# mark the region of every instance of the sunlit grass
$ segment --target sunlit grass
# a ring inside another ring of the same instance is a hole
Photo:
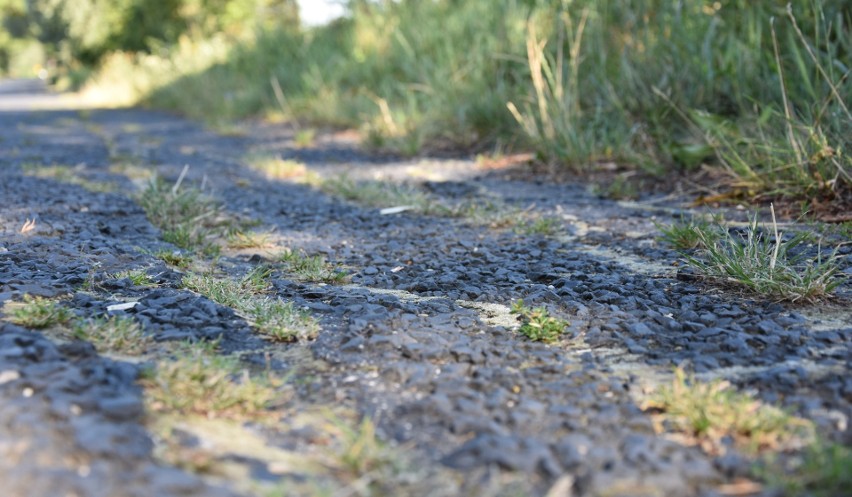
[[[729,382],[719,381],[704,383],[690,377],[681,369],[676,369],[672,383],[660,388],[645,404],[646,409],[658,410],[666,421],[667,429],[682,432],[701,441],[707,442],[709,449],[714,450],[721,446],[723,439],[730,438],[742,449],[755,453],[763,451],[802,447],[812,442],[814,438],[814,427],[809,421],[793,416],[778,408],[761,402],[750,395],[738,392]]]
[[[729,230],[711,226],[693,226],[692,231],[696,236],[695,245],[705,247],[696,255],[684,254],[688,263],[713,281],[739,287],[765,297],[794,301],[814,301],[828,296],[844,281],[839,273],[840,268],[834,255],[825,256],[821,253],[812,259],[800,252],[810,237],[807,233],[797,233],[785,240],[778,230],[773,211],[773,222],[771,229],[759,226],[756,214],[743,235],[732,235]],[[676,235],[670,231],[671,237]]]
[[[314,339],[319,331],[319,326],[309,313],[297,308],[294,304],[266,294],[270,288],[268,280],[271,275],[271,268],[259,267],[252,270],[241,279],[234,279],[213,274],[188,273],[181,281],[184,287],[203,295],[215,302],[231,308],[247,319],[258,332],[271,339],[281,341],[290,341]]]
[[[270,377],[255,377],[241,365],[238,358],[220,354],[211,344],[183,344],[169,357],[162,358],[143,376],[141,383],[146,391],[146,399],[149,409],[156,413],[199,415],[211,418],[225,418],[250,419],[265,415],[278,397],[278,384]]]
[[[70,309],[62,305],[59,301],[30,295],[24,295],[22,303],[14,305],[6,311],[11,321],[16,324],[30,328],[41,329],[59,325],[64,325],[68,323],[73,319],[74,315]]]
[[[143,333],[139,324],[131,318],[118,316],[76,320],[72,329],[72,337],[92,343],[100,353],[117,353],[129,355],[140,355],[150,351],[154,343],[153,339]]]

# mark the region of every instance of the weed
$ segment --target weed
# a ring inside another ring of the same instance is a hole
[[[395,460],[392,451],[383,443],[377,437],[375,424],[368,418],[364,418],[358,427],[354,429],[339,421],[334,422],[338,432],[340,444],[336,451],[336,458],[339,464],[338,469],[347,473],[352,477],[360,477],[376,471],[386,466],[394,466]]]
[[[321,282],[333,284],[339,284],[345,282],[349,275],[329,264],[323,256],[319,255],[308,256],[303,252],[299,250],[286,250],[277,259],[282,262],[285,270],[291,273],[299,280],[313,282]]]
[[[794,417],[775,407],[764,404],[749,395],[737,392],[728,382],[720,381],[701,383],[687,376],[683,369],[677,368],[671,385],[660,388],[654,397],[646,403],[645,408],[660,410],[671,428],[710,443],[710,447],[718,447],[724,437],[730,437],[738,446],[753,452],[769,449],[773,450],[802,445],[812,440],[814,433],[812,424],[806,420]]]
[[[16,324],[30,328],[41,329],[47,328],[58,325],[64,325],[71,321],[74,316],[73,312],[69,309],[61,305],[56,301],[28,295],[24,295],[23,300],[23,305],[17,305],[12,308],[10,313],[11,321]]]
[[[319,330],[318,326],[308,313],[297,308],[290,302],[285,302],[280,299],[259,294],[268,290],[269,285],[267,280],[271,273],[270,268],[260,267],[254,269],[239,281],[226,278],[220,278],[210,274],[201,275],[193,273],[187,274],[183,279],[183,286],[199,293],[222,305],[232,308],[248,320],[262,334],[274,340],[289,341],[314,338]]]
[[[522,300],[518,300],[511,307],[511,314],[519,314],[519,318],[522,322],[519,332],[532,340],[548,343],[556,342],[564,332],[566,327],[571,323],[564,320],[550,316],[548,312],[544,307],[532,308],[527,307]]]
[[[714,244],[723,237],[727,231],[722,225],[722,216],[714,216],[711,221],[704,217],[691,216],[688,220],[682,213],[679,221],[670,225],[665,225],[655,222],[655,226],[663,235],[657,239],[668,244],[679,250],[689,250],[699,248],[708,248],[707,243]]]
[[[241,281],[241,287],[255,294],[265,293],[270,289],[271,285],[269,281],[272,274],[272,268],[265,265],[259,265],[250,270],[243,278]]]
[[[147,373],[141,382],[147,392],[148,405],[151,411],[163,413],[193,414],[212,417],[245,419],[263,416],[279,397],[278,386],[271,378],[258,379],[251,376],[247,370],[241,367],[237,358],[220,355],[206,346],[185,344],[177,350],[172,358],[159,360],[153,369]]]
[[[112,352],[130,355],[138,355],[146,353],[153,344],[153,340],[142,332],[141,326],[132,318],[119,316],[113,316],[108,318],[100,318],[81,320],[76,321],[72,329],[72,333],[75,338],[91,342],[100,353]]]
[[[274,340],[288,342],[300,340],[308,340],[316,338],[319,328],[308,312],[297,308],[292,302],[285,302],[279,299],[263,299],[254,301],[254,307],[250,309],[254,324],[260,333]]]
[[[215,254],[217,251],[215,239],[233,231],[235,224],[234,220],[224,214],[220,206],[214,200],[197,189],[191,188],[180,189],[181,180],[171,187],[158,178],[148,183],[147,188],[138,196],[138,201],[152,223],[162,230],[164,240],[180,248]]]
[[[821,252],[816,259],[807,259],[800,253],[796,256],[795,251],[807,238],[806,234],[797,234],[785,241],[778,231],[773,208],[772,213],[774,238],[771,242],[758,224],[756,214],[744,235],[736,237],[727,232],[719,241],[709,238],[713,232],[697,231],[700,243],[706,247],[698,256],[685,256],[688,263],[713,280],[743,287],[759,295],[790,301],[813,301],[828,295],[844,281],[838,276],[839,268],[834,255],[823,260]]]
[[[191,265],[193,260],[192,256],[177,250],[170,250],[162,249],[153,254],[155,257],[172,266],[182,269],[186,269]]]
[[[515,223],[514,231],[520,234],[529,235],[554,236],[560,231],[562,224],[559,219],[551,217],[537,217],[539,218],[517,220]]]
[[[143,270],[133,270],[114,274],[115,279],[121,279],[125,278],[129,279],[134,286],[149,287],[156,287],[157,284],[150,275]]]

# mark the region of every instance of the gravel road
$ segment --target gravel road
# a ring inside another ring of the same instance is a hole
[[[73,109],[74,101],[46,93],[34,82],[0,81],[0,304],[7,304],[0,328],[0,495],[11,497],[301,495],[668,496],[779,495],[770,487],[751,483],[753,455],[722,440],[722,450],[712,450],[686,436],[662,432],[655,413],[643,407],[650,391],[672,381],[674,367],[681,366],[702,381],[720,379],[814,423],[821,437],[852,446],[848,420],[852,412],[852,315],[849,310],[852,285],[845,283],[834,300],[820,305],[794,305],[756,299],[706,284],[684,272],[677,253],[657,240],[655,222],[672,223],[685,211],[683,199],[648,197],[632,203],[601,199],[584,184],[521,180],[468,159],[396,159],[362,152],[341,134],[321,133],[309,146],[297,146],[297,131],[282,125],[247,123],[222,135],[170,114],[134,109]],[[225,249],[216,261],[218,272],[237,278],[259,265],[271,263],[275,248],[319,254],[351,275],[341,284],[311,283],[281,272],[273,272],[271,295],[309,311],[320,327],[315,339],[281,343],[260,336],[244,315],[183,287],[183,269],[168,265],[153,254],[173,250],[136,201],[151,172],[173,184],[185,170],[181,184],[203,188],[233,217],[254,221],[253,230],[269,233],[271,247]],[[139,378],[166,343],[218,340],[219,353],[240,358],[249,367],[279,375],[289,385],[272,421],[152,420]],[[514,207],[511,216],[548,220],[553,225],[543,235],[496,227],[473,219],[405,211],[392,214],[344,200],[303,181],[272,179],[247,166],[247,158],[265,156],[297,161],[318,177],[408,181],[441,202]],[[97,351],[90,343],[12,323],[9,310],[27,295],[55,299],[81,319],[119,313],[140,323],[155,352],[135,358]],[[571,323],[562,340],[549,345],[521,336],[510,305],[521,299]],[[331,455],[349,425],[363,428],[369,419],[381,467],[343,470]],[[157,285],[141,286],[113,275],[128,271],[144,271]],[[852,276],[852,245],[838,251],[843,272]],[[309,470],[291,461],[312,458],[317,466]],[[47,166],[63,166],[65,174],[46,174]],[[744,220],[748,214],[732,209],[727,218]]]

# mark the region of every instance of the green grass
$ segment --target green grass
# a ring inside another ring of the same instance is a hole
[[[271,288],[268,279],[271,274],[270,268],[258,267],[239,280],[208,274],[189,273],[183,279],[182,283],[184,287],[203,295],[217,303],[231,308],[248,320],[258,332],[273,340],[282,341],[305,340],[315,338],[319,330],[319,326],[309,313],[298,308],[291,302],[286,302],[276,297],[264,295]]]
[[[466,1],[439,0],[431,2],[358,2],[350,18],[316,29],[237,28],[228,34],[183,37],[182,42],[163,46],[153,54],[107,53],[92,80],[94,89],[115,90],[115,98],[176,110],[213,123],[256,115],[281,115],[309,122],[359,128],[367,143],[407,153],[437,147],[503,143],[518,149],[533,149],[542,161],[585,171],[609,163],[664,173],[711,165],[730,174],[730,186],[754,196],[785,196],[843,202],[852,188],[851,121],[848,53],[852,53],[851,15],[842,2],[794,2],[788,11],[786,1],[677,2],[647,0],[625,3],[579,0],[571,2]],[[302,145],[310,142],[307,132],[296,140]],[[629,184],[615,189],[628,194]]]
[[[130,317],[113,316],[108,318],[81,319],[76,321],[72,328],[72,334],[75,338],[92,343],[99,352],[104,353],[110,352],[131,355],[140,355],[149,352],[154,343],[152,339],[143,333],[139,324]]]
[[[153,279],[146,271],[142,270],[130,270],[114,274],[113,276],[117,279],[121,279],[125,278],[129,279],[134,286],[149,287],[156,287],[157,283]]]
[[[570,324],[569,322],[549,315],[548,311],[544,307],[530,308],[526,306],[522,300],[517,300],[511,307],[511,314],[517,314],[522,323],[518,331],[531,340],[552,343],[558,341],[564,332],[566,327]]]
[[[733,235],[727,230],[723,230],[721,236],[716,229],[695,230],[698,236],[697,243],[705,248],[696,255],[684,255],[688,263],[712,281],[743,288],[758,295],[774,299],[794,301],[814,301],[829,296],[844,280],[839,274],[839,267],[834,256],[808,259],[795,251],[809,239],[808,233],[796,233],[786,241],[778,230],[773,211],[772,230],[759,226],[756,214],[743,235]]]
[[[688,250],[700,248],[706,248],[713,245],[722,238],[727,231],[722,225],[722,216],[715,216],[710,219],[700,216],[692,216],[688,218],[682,214],[678,222],[668,225],[655,222],[655,226],[662,233],[658,240],[680,250]]]
[[[28,295],[24,295],[22,303],[7,309],[11,322],[25,327],[39,329],[49,328],[54,326],[67,324],[73,319],[74,315],[71,310],[63,306],[58,301]]]
[[[169,250],[163,249],[151,254],[155,257],[172,266],[182,269],[189,268],[193,261],[193,257],[190,255],[177,250]]]
[[[299,250],[288,250],[279,255],[278,260],[282,263],[283,269],[294,276],[299,280],[313,282],[320,282],[334,284],[338,284],[346,282],[349,274],[328,263],[324,257],[320,255],[316,255],[310,256]]]
[[[236,230],[236,221],[227,215],[216,201],[196,188],[181,188],[181,181],[171,186],[159,178],[151,180],[136,200],[146,213],[150,221],[161,230],[163,239],[179,248],[210,254],[215,254],[218,248],[217,239]]]
[[[209,344],[185,344],[176,350],[172,357],[161,359],[145,375],[141,382],[146,391],[146,401],[151,412],[223,418],[250,419],[266,415],[279,396],[276,383],[270,378],[258,378],[251,375],[247,369],[243,368],[236,357],[219,355]]]
[[[749,395],[736,391],[729,383],[718,380],[706,384],[689,377],[682,369],[678,368],[670,385],[661,387],[645,405],[645,409],[656,410],[662,414],[667,430],[678,431],[718,447],[726,437],[732,439],[739,448],[755,453],[762,451],[801,447],[812,442],[814,438],[814,427],[810,422],[793,416],[778,408],[763,403]]]
[[[520,219],[516,219],[514,229],[515,232],[526,235],[554,236],[562,231],[562,221],[556,218],[550,217],[539,217],[530,219],[524,218]]]

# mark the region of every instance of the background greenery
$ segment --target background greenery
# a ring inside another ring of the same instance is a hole
[[[852,187],[850,73],[852,65],[852,1],[824,0],[703,1],[695,0],[350,0],[348,17],[321,28],[301,29],[294,0],[0,0],[4,31],[0,36],[0,62],[8,73],[26,71],[36,64],[47,66],[58,84],[82,86],[110,101],[172,109],[212,123],[259,115],[359,128],[372,145],[414,154],[426,147],[533,149],[542,162],[587,171],[605,163],[660,173],[712,165],[744,196],[785,196],[815,201],[848,202]]]

